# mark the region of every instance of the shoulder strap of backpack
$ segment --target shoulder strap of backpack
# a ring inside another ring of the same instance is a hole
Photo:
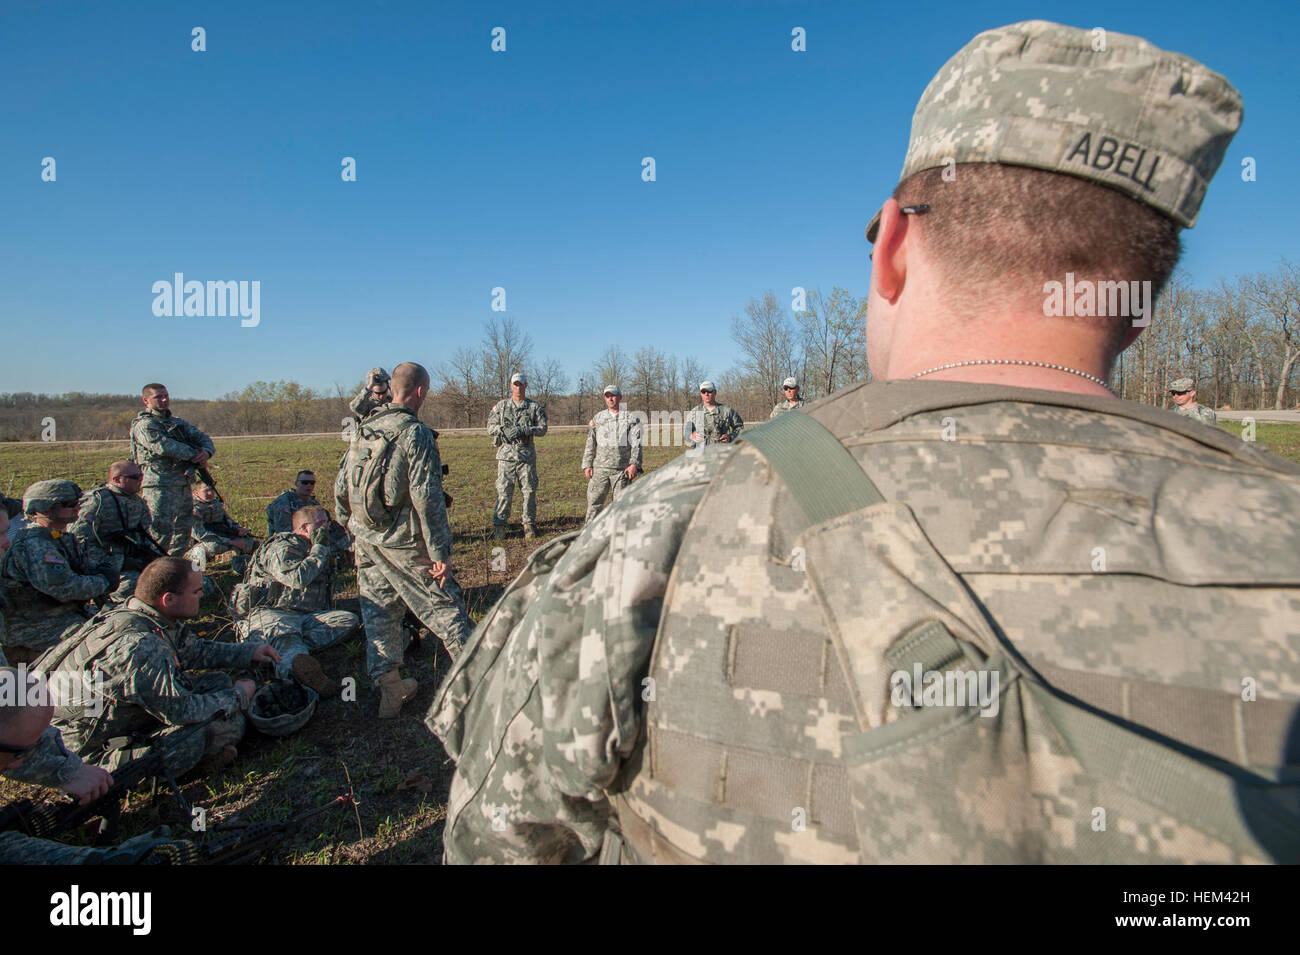
[[[755,446],[779,475],[803,511],[811,526],[885,501],[882,494],[839,440],[821,424],[802,411],[794,410],[745,431],[738,440]]]
[[[1107,779],[1253,856],[1262,850],[1278,862],[1300,862],[1300,813],[1288,805],[1285,793],[1296,788],[1241,768],[1217,753],[1223,722],[1209,716],[1224,716],[1237,700],[1230,694],[1164,684],[1142,683],[1147,705],[1179,715],[1179,740],[1115,716],[1065,692],[1082,682],[1121,694],[1123,678],[1051,668],[1051,684],[1026,662],[995,627],[1014,668],[1024,676],[1036,698],[1085,770],[1097,778]],[[811,526],[886,500],[850,453],[829,430],[801,410],[793,410],[744,433],[738,441],[751,443],[763,454],[802,509]],[[1291,703],[1257,700],[1249,705],[1270,711],[1242,727],[1247,736],[1247,751],[1285,761]],[[933,628],[928,646],[917,650],[927,668],[936,668],[963,655],[957,640],[943,628]]]

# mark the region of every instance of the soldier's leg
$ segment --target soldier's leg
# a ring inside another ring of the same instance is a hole
[[[607,473],[597,468],[593,472],[593,476],[589,482],[587,492],[587,511],[583,522],[589,522],[597,516],[603,507],[609,487],[609,481]]]
[[[309,615],[267,608],[261,608],[249,613],[246,628],[242,628],[242,640],[249,642],[263,642],[269,644],[281,654],[281,662],[275,665],[276,678],[288,680],[293,677],[293,661],[298,655],[311,652],[303,637],[303,626]]]
[[[311,652],[326,648],[344,639],[354,633],[360,626],[361,621],[357,615],[347,611],[325,611],[303,615],[302,639]]]
[[[140,571],[124,571],[120,571],[120,583],[116,590],[111,594],[110,599],[115,602],[125,602],[133,594],[135,587],[140,575]]]
[[[510,462],[498,461],[498,473],[496,483],[496,490],[497,498],[493,521],[495,527],[503,527],[508,524],[513,495],[513,477],[510,467]]]
[[[147,505],[150,516],[150,533],[164,551],[170,553],[170,544],[172,532],[173,516],[167,508],[171,502],[165,493],[167,488],[156,486],[146,486],[141,488],[140,495]]]
[[[521,486],[523,519],[525,528],[535,528],[537,507],[536,498],[536,492],[538,485],[537,469],[535,461],[520,462],[518,477]]]
[[[463,593],[454,576],[449,576],[445,586],[440,586],[422,567],[395,561],[386,561],[386,569],[403,602],[411,609],[424,625],[439,637],[454,660],[473,631],[473,626],[466,611]]]
[[[367,638],[367,675],[377,683],[384,674],[399,669],[403,662],[407,636],[402,626],[406,609],[398,592],[385,576],[384,569],[375,563],[375,558],[367,546],[357,546],[356,552],[359,601]]]
[[[170,489],[175,491],[177,499],[174,505],[174,512],[172,545],[167,552],[174,556],[181,556],[190,545],[193,520],[193,499],[190,486],[186,484]]]

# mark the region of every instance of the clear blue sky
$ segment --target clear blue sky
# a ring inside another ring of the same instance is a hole
[[[1199,59],[1228,77],[1244,94],[1246,118],[1186,245],[1185,265],[1200,286],[1243,272],[1270,269],[1297,252],[1300,3],[1175,2],[625,3],[210,2],[4,2],[0,14],[0,323],[8,349],[0,390],[129,392],[158,377],[179,397],[213,397],[256,379],[292,378],[315,387],[354,383],[373,365],[413,358],[433,367],[459,346],[477,344],[495,285],[507,288],[508,313],[534,338],[536,357],[555,356],[575,378],[609,342],[697,356],[716,375],[736,360],[728,323],[752,295],[839,284],[864,295],[869,274],[862,228],[896,181],[916,100],[937,67],[979,30],[1032,17],[1132,33]],[[151,287],[179,271],[189,279],[261,281],[261,323],[244,329],[237,318],[156,318]],[[657,182],[641,181],[641,157],[656,157]],[[807,53],[791,52],[791,28],[807,30]],[[357,159],[357,182],[339,178],[343,156]],[[1257,159],[1257,182],[1240,181],[1244,156]],[[489,49],[494,26],[506,28],[506,53]],[[206,53],[190,50],[194,26],[206,28]],[[40,181],[45,156],[57,161],[57,182]]]

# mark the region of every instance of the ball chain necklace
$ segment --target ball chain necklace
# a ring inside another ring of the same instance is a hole
[[[1106,381],[1092,374],[1062,365],[1038,361],[1009,359],[981,359],[949,363],[927,369],[910,376],[910,379],[917,379],[941,371],[965,366],[988,365],[1019,365],[1046,368],[1069,373],[1084,378],[1101,386],[1110,394],[1115,395]]]

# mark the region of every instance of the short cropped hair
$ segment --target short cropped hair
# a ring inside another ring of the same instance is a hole
[[[166,390],[166,386],[160,383],[150,383],[143,386],[141,393],[142,397],[147,396],[150,391],[155,391]]]
[[[307,506],[295,509],[292,514],[292,525],[295,530],[308,523],[317,519],[322,515],[329,516],[324,507],[316,506]]]
[[[1033,168],[995,163],[969,163],[919,171],[898,185],[893,195],[901,205],[929,204],[931,211],[908,222],[918,230],[919,240],[943,274],[954,302],[984,295],[1015,298],[1041,296],[1045,281],[1063,281],[1067,271],[1081,278],[1152,282],[1152,296],[1159,294],[1173,272],[1181,253],[1181,225],[1153,208],[1118,191],[1073,176]]]
[[[310,470],[300,470],[295,477],[295,482],[299,479],[304,475],[315,476],[314,472]]]
[[[412,362],[403,362],[394,369],[391,377],[390,386],[393,393],[398,394],[409,395],[420,387],[429,385],[431,381],[430,374],[422,365]]]
[[[156,607],[164,594],[179,594],[187,584],[194,569],[188,561],[179,557],[169,556],[155,559],[148,564],[142,572],[135,587],[134,594],[137,598],[150,605]]]

